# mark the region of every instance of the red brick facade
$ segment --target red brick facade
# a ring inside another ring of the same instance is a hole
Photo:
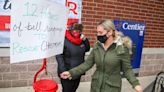
[[[92,44],[94,43],[95,39],[96,26],[99,21],[103,19],[111,19],[116,20],[114,19],[121,20],[125,20],[137,22],[144,22],[146,25],[146,31],[145,36],[144,47],[147,47],[160,48],[164,47],[164,1],[162,0],[83,0],[82,21],[83,25],[84,23],[85,28],[84,32],[90,40]]]

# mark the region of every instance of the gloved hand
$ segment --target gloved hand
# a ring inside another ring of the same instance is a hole
[[[84,41],[85,39],[86,41],[86,38],[84,34],[81,34],[80,38]]]

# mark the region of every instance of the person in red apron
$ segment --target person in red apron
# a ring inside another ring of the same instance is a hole
[[[56,55],[56,59],[58,64],[58,73],[59,77],[60,77],[60,73],[64,72],[65,71],[69,70],[83,63],[84,61],[85,53],[90,50],[90,45],[88,39],[82,34],[83,26],[82,24],[75,23],[68,27],[68,30],[66,30],[64,45],[63,53],[59,55]],[[72,75],[71,79],[64,79],[60,78],[61,84],[62,84],[62,92],[76,92],[77,87],[78,88],[81,77],[84,73],[79,75],[73,76]]]

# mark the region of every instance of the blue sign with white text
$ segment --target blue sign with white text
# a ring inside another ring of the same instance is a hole
[[[133,45],[132,50],[133,53],[131,57],[131,62],[133,69],[140,68],[140,65],[142,52],[144,37],[145,27],[145,23],[141,22],[132,22],[120,20],[114,20],[114,23],[116,27],[117,31],[121,31],[121,32],[125,34],[123,35],[130,37],[132,41],[132,47]]]

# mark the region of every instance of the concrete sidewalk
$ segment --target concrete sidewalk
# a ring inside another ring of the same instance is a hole
[[[29,87],[21,87],[7,88],[0,88],[0,92],[34,92],[32,87],[31,86]],[[140,77],[138,78],[143,88],[147,87],[151,82],[155,80],[155,76],[147,76],[143,77]],[[81,82],[77,91],[78,92],[90,92],[90,82]],[[128,82],[126,79],[122,79],[122,83],[123,81],[122,86],[122,91],[120,92],[135,92],[132,88],[132,87]],[[59,88],[57,92],[63,92],[61,90],[61,86],[59,83]]]

